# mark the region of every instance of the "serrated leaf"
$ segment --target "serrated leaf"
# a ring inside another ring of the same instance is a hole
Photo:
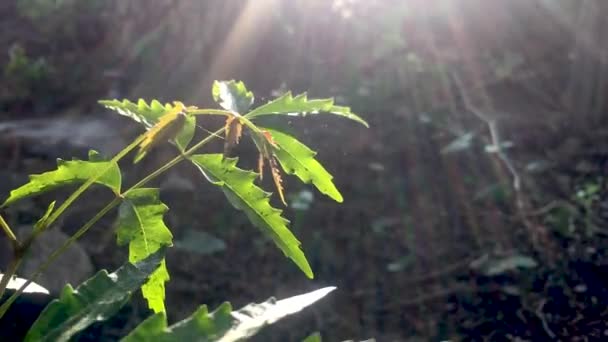
[[[159,189],[141,188],[128,192],[119,208],[117,235],[117,244],[122,245],[129,244],[129,261],[134,262],[144,259],[163,247],[172,245],[172,234],[163,221],[163,215],[169,209],[159,200]],[[158,268],[150,277],[148,281],[142,287],[142,293],[150,308],[155,312],[165,312],[164,300],[165,296],[165,282],[169,280],[169,275],[163,258]]]
[[[300,248],[300,243],[287,227],[289,221],[281,216],[282,211],[271,206],[269,202],[270,195],[254,184],[257,173],[243,170],[236,167],[237,158],[224,158],[222,154],[192,155],[191,159],[214,184],[220,186],[229,200],[236,208],[245,212],[251,222],[265,233],[270,236],[275,243],[309,278],[313,278],[313,274],[304,254]]]
[[[156,341],[162,342],[185,341],[192,341],[205,342],[209,341],[228,342],[245,340],[255,335],[264,327],[272,324],[287,316],[297,313],[321,299],[335,289],[335,287],[327,287],[305,294],[277,301],[273,297],[262,303],[252,303],[236,311],[232,311],[231,305],[227,303],[222,304],[214,311],[210,313],[205,305],[201,306],[193,315],[167,328],[165,316],[161,314],[157,314],[150,317],[133,330],[122,342],[133,342]]]
[[[104,269],[74,289],[70,285],[66,285],[59,298],[54,300],[45,308],[31,328],[26,336],[25,341],[67,341],[76,334],[96,322],[106,320],[117,312],[129,299],[132,292],[138,289],[158,266],[164,258],[164,249],[135,264],[127,263],[110,275]]]
[[[58,166],[56,170],[30,176],[29,182],[18,188],[11,191],[8,199],[1,205],[4,207],[24,198],[41,194],[63,186],[78,184],[83,183],[89,179],[103,172],[103,175],[97,179],[96,183],[109,187],[116,194],[120,193],[121,185],[121,173],[118,165],[101,159],[96,151],[89,151],[89,161],[83,161],[75,159],[68,161],[58,159],[57,164]]]
[[[212,90],[213,99],[223,108],[230,111],[241,114],[245,113],[253,103],[254,99],[253,93],[247,89],[242,81],[237,81],[231,80],[229,81],[216,81],[213,83]]]
[[[105,107],[122,115],[128,117],[141,124],[148,130],[152,129],[164,115],[172,111],[177,106],[185,106],[181,103],[175,101],[173,105],[168,103],[162,104],[156,100],[152,100],[150,104],[140,98],[136,104],[126,99],[121,101],[115,99],[113,100],[100,100],[99,103]],[[194,117],[188,116],[181,130],[174,140],[178,148],[182,151],[184,151],[194,136],[196,121]]]
[[[274,153],[285,172],[296,176],[305,183],[311,183],[322,193],[328,196],[338,202],[343,202],[343,197],[332,181],[333,177],[314,157],[316,153],[293,137],[284,133],[274,130],[265,128],[272,136],[277,146],[274,150]]]
[[[311,114],[329,113],[347,118],[358,122],[366,127],[369,127],[368,123],[357,115],[351,112],[350,107],[338,106],[334,105],[334,98],[318,99],[308,100],[306,92],[293,97],[290,91],[283,95],[269,102],[254,109],[246,115],[250,119],[259,116],[275,114],[299,116],[305,116]]]

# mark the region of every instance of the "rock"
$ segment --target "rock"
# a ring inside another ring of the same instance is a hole
[[[88,255],[81,245],[76,242],[69,248],[50,266],[48,270],[39,277],[36,282],[42,286],[48,289],[50,293],[56,295],[60,293],[64,286],[68,283],[75,287],[79,284],[94,274],[94,267]],[[27,257],[21,266],[18,272],[19,276],[25,278],[32,276],[36,268],[47,259],[48,255],[63,244],[67,240],[69,236],[55,228],[41,234],[37,241],[33,244]]]

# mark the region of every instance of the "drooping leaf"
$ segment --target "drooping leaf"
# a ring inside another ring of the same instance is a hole
[[[253,184],[257,174],[253,172],[243,170],[236,167],[237,158],[224,158],[222,154],[192,155],[191,159],[214,184],[220,186],[229,200],[236,208],[245,212],[251,222],[271,238],[287,257],[291,258],[294,262],[308,277],[312,278],[313,274],[304,254],[300,248],[300,243],[287,227],[289,221],[281,216],[282,211],[271,206],[269,202],[270,194]]]
[[[129,261],[134,262],[144,259],[163,247],[172,245],[172,234],[163,221],[163,215],[169,209],[160,201],[158,189],[146,188],[140,188],[128,192],[119,208],[117,235],[117,241],[119,245],[129,244]],[[158,268],[150,277],[148,281],[142,287],[142,294],[146,299],[150,308],[155,312],[164,312],[165,282],[169,280],[169,275],[163,258]]]
[[[29,182],[18,188],[11,191],[8,199],[1,205],[4,207],[24,198],[41,194],[63,186],[78,184],[83,183],[89,179],[102,173],[104,174],[97,179],[96,183],[109,187],[116,194],[120,193],[121,185],[121,173],[118,165],[101,159],[96,151],[91,150],[89,153],[89,161],[74,160],[68,161],[57,159],[58,168],[55,170],[36,175],[31,175]]]
[[[117,312],[128,300],[132,292],[138,289],[148,278],[153,271],[157,269],[164,257],[164,249],[135,264],[127,263],[110,275],[104,269],[74,289],[68,283],[63,290],[59,298],[52,301],[44,310],[30,329],[24,341],[67,341],[76,334],[96,322],[106,320]]]
[[[212,90],[213,99],[223,108],[236,113],[243,114],[248,111],[254,100],[253,92],[247,90],[247,89],[242,81],[237,81],[231,80],[229,81],[216,81],[213,83]]]
[[[39,230],[44,228],[46,226],[45,223],[47,219],[48,219],[52,212],[56,203],[56,201],[52,201],[49,205],[46,210],[44,215],[35,223],[34,228],[35,230]]]
[[[305,294],[277,301],[273,298],[259,304],[253,303],[233,312],[230,303],[221,304],[215,311],[209,313],[207,307],[203,305],[189,317],[167,328],[166,319],[162,313],[151,316],[132,331],[122,342],[136,342],[153,341],[166,342],[181,341],[206,342],[210,341],[223,342],[228,342],[245,340],[255,335],[264,327],[272,324],[283,318],[296,313],[318,301],[335,289],[335,287],[327,287]]]
[[[259,116],[277,114],[299,116],[305,116],[311,114],[329,113],[347,118],[358,122],[366,127],[369,127],[368,123],[357,115],[351,112],[350,107],[338,106],[334,105],[334,101],[332,98],[322,99],[314,99],[308,100],[306,92],[293,97],[290,91],[273,100],[250,111],[246,116],[250,119]]]
[[[469,132],[460,136],[456,139],[449,143],[448,145],[441,149],[441,153],[444,154],[459,152],[470,148],[472,144],[475,134],[474,132]]]
[[[238,118],[234,116],[228,116],[226,120],[225,127],[225,134],[224,155],[229,156],[231,149],[239,143],[240,138],[242,134],[242,124]]]
[[[281,200],[284,205],[287,205],[286,200],[285,202],[284,189],[282,183],[282,178],[275,158],[272,156],[269,160],[269,165],[271,170],[271,174],[273,178],[274,183],[278,193]]]
[[[134,161],[136,163],[142,159],[151,148],[162,142],[175,138],[177,134],[181,131],[185,124],[187,118],[183,111],[183,105],[178,104],[160,118],[158,122],[153,127],[148,130],[137,154]]]
[[[332,181],[333,177],[314,157],[316,153],[293,137],[284,133],[274,130],[264,128],[272,135],[277,146],[273,151],[283,169],[286,173],[295,175],[305,183],[311,183],[322,193],[328,196],[338,202],[342,202],[344,199]]]
[[[139,99],[136,104],[126,99],[121,100],[114,100],[102,100],[98,102],[102,105],[122,115],[128,117],[141,124],[148,130],[153,128],[165,114],[173,110],[175,106],[184,106],[179,102],[174,102],[174,105],[168,103],[162,104],[156,100],[152,100],[149,105],[144,99]],[[176,144],[181,151],[185,150],[192,139],[194,135],[196,123],[196,119],[192,116],[188,116],[185,121],[181,130],[174,139]]]

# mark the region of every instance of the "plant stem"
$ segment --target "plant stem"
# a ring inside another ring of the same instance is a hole
[[[135,184],[109,203],[103,208],[92,218],[87,222],[73,235],[65,241],[63,245],[53,251],[44,263],[40,265],[23,285],[0,306],[0,320],[15,301],[23,292],[27,286],[35,280],[66,250],[83,235],[98,221],[107,213],[121,202],[123,196],[133,190],[141,187],[184,159],[192,155],[199,149],[208,143],[214,138],[225,130],[225,127],[217,130],[214,134],[208,136],[183,153],[176,157]],[[16,261],[20,262],[20,258]]]
[[[2,298],[7,287],[9,282],[16,272],[22,261],[22,258],[13,258],[10,263],[5,273],[3,274],[2,279],[0,282],[0,299]],[[0,315],[1,319],[2,315]]]
[[[10,227],[1,215],[0,216],[0,225],[7,236],[13,245],[14,248],[17,244],[18,246],[18,241],[14,233],[11,229]]]

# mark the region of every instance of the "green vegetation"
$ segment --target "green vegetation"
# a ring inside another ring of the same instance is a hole
[[[24,289],[64,251],[113,208],[118,206],[116,237],[118,246],[128,245],[129,262],[112,274],[102,271],[76,288],[66,285],[59,299],[52,301],[36,321],[26,337],[26,341],[66,341],[95,322],[105,320],[117,312],[128,300],[131,293],[139,289],[154,314],[126,337],[125,341],[159,340],[164,341],[198,340],[203,341],[235,341],[251,336],[262,327],[290,314],[295,313],[331,292],[334,288],[327,288],[280,301],[273,300],[234,312],[227,302],[211,313],[204,305],[187,319],[168,327],[165,303],[165,283],[171,279],[165,261],[165,250],[173,245],[173,235],[162,219],[169,208],[160,200],[159,189],[145,186],[181,161],[189,161],[200,170],[204,179],[221,188],[232,205],[240,210],[294,262],[308,278],[313,278],[313,272],[298,240],[288,228],[289,223],[281,210],[270,205],[271,195],[256,184],[256,179],[261,176],[267,161],[280,199],[284,202],[280,163],[285,173],[297,175],[303,182],[312,183],[322,192],[338,202],[343,200],[330,175],[314,157],[314,152],[290,135],[257,126],[255,119],[266,114],[281,115],[330,113],[354,120],[367,126],[366,122],[345,107],[334,106],[332,99],[309,99],[304,95],[294,97],[286,95],[250,110],[255,98],[242,82],[222,81],[213,84],[213,97],[223,109],[202,109],[177,102],[162,105],[159,101],[133,103],[127,100],[104,100],[99,103],[141,124],[147,130],[111,159],[105,160],[95,151],[89,152],[89,160],[58,161],[58,169],[29,177],[29,182],[11,192],[3,207],[10,206],[27,197],[39,195],[67,185],[81,185],[56,209],[54,200],[26,239],[19,240],[5,221],[1,220],[5,233],[13,243],[13,267],[3,276],[0,288],[1,294],[34,241],[42,234],[71,206],[76,204],[81,194],[96,183],[110,189],[115,197],[50,256],[38,269],[33,277],[0,306],[0,319],[4,315]],[[124,191],[121,186],[122,176],[119,161],[138,147],[135,163],[144,158],[154,147],[168,141],[175,145],[177,156]],[[237,168],[238,159],[219,153],[196,154],[201,148],[222,135],[227,149],[239,143],[244,128],[252,138],[259,153],[259,173]],[[213,133],[205,129],[201,119],[206,115],[220,115],[226,118],[226,125]],[[197,127],[209,134],[196,143],[191,143]]]

